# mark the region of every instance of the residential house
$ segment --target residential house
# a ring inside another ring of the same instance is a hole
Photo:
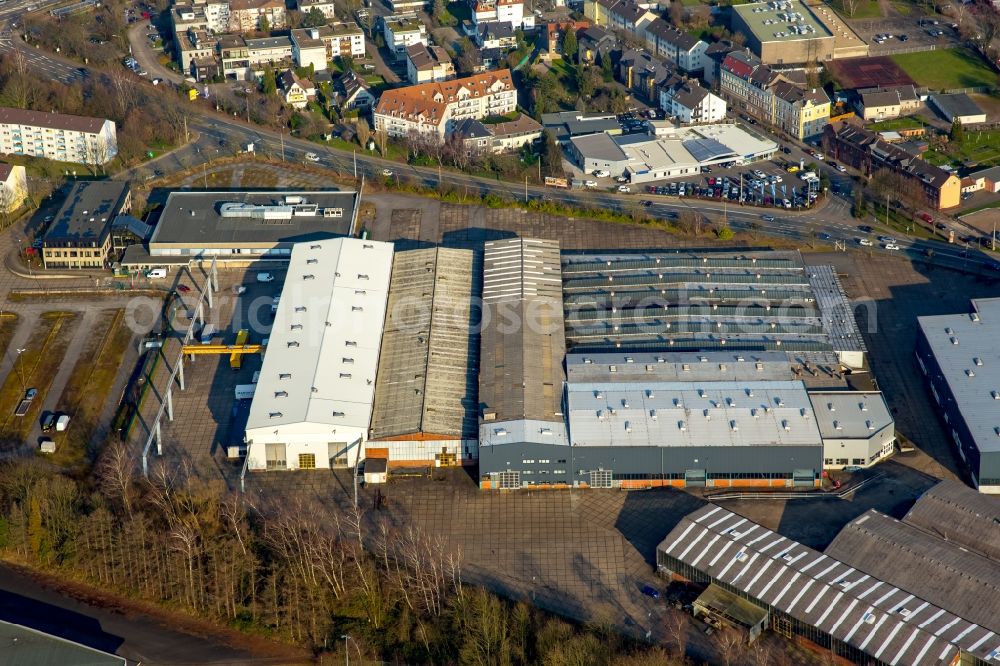
[[[111,246],[111,229],[117,215],[129,212],[131,205],[131,194],[128,182],[112,181],[79,181],[74,183],[67,197],[46,231],[42,243],[43,264],[48,269],[100,269],[108,266]]]
[[[481,49],[492,48],[498,48],[502,50],[510,50],[517,47],[517,40],[515,32],[509,23],[501,23],[497,22],[480,24],[477,29],[476,42]]]
[[[334,84],[335,102],[342,111],[359,109],[363,110],[371,108],[375,101],[375,97],[370,86],[363,78],[353,71],[348,71],[338,78]]]
[[[0,153],[33,156],[63,162],[72,162],[94,165],[105,164],[114,158],[118,153],[115,122],[107,119],[0,107]]]
[[[703,66],[702,77],[706,85],[711,88],[715,89],[719,80],[721,65],[726,56],[733,51],[739,49],[731,41],[723,40],[724,41],[714,42],[707,46],[702,58]]]
[[[170,10],[171,21],[174,29],[174,34],[185,31],[189,28],[203,29],[216,34],[224,33],[230,31],[230,5],[229,0],[191,0],[177,3]]]
[[[365,44],[364,31],[354,23],[336,23],[319,27],[292,30],[290,36],[293,48],[293,58],[299,67],[306,67],[312,64],[316,72],[327,68],[329,61],[339,57],[359,58],[365,56]]]
[[[420,43],[408,46],[406,55],[407,71],[407,78],[411,84],[418,84],[442,81],[455,78],[456,74],[455,69],[450,57],[445,49],[439,46],[430,46]]]
[[[652,52],[670,62],[673,66],[686,72],[702,71],[705,66],[705,53],[708,47],[707,43],[678,28],[661,18],[657,18],[645,25],[644,31],[646,46]]]
[[[606,27],[612,30],[626,33],[642,38],[645,26],[657,18],[653,12],[632,0],[584,0],[584,16],[599,26]]]
[[[563,41],[567,32],[572,31],[579,41],[578,33],[587,28],[592,24],[588,21],[567,21],[557,22],[553,21],[546,24],[545,40],[546,52],[550,58],[559,57],[563,57]]]
[[[856,107],[859,115],[866,121],[878,121],[892,119],[912,114],[919,110],[921,106],[921,99],[912,85],[906,85],[888,88],[881,88],[872,90],[858,91]]]
[[[498,23],[508,23],[513,28],[524,28],[528,29],[534,27],[534,17],[530,15],[526,17],[524,13],[524,5],[523,0],[469,0],[471,23],[478,29],[479,24]]]
[[[490,116],[504,115],[517,110],[517,92],[513,83],[510,70],[505,69],[442,82],[429,83],[389,90],[382,94],[373,113],[375,131],[384,131],[391,137],[403,138],[417,136],[439,141],[443,141],[457,123],[467,118],[481,119]]]
[[[297,67],[304,68],[313,67],[314,71],[321,71],[327,69],[328,65],[327,52],[327,45],[320,37],[320,28],[308,28],[304,29],[294,29],[289,33],[292,46],[292,58]]]
[[[409,17],[394,17],[390,16],[381,18],[384,39],[387,47],[393,54],[396,60],[404,60],[407,47],[417,43],[428,44],[428,40],[425,25],[421,22]]]
[[[293,70],[289,69],[284,71],[278,78],[278,86],[281,92],[284,103],[289,106],[298,109],[304,108],[310,100],[315,98],[316,93],[314,84],[309,80],[298,77]]]
[[[725,119],[726,111],[726,102],[722,99],[701,86],[697,80],[675,75],[661,88],[659,96],[660,108],[664,110],[667,115],[676,119],[681,124],[719,123]]]
[[[496,154],[515,151],[539,139],[543,131],[542,125],[529,116],[520,113],[516,120],[492,124],[487,124],[475,119],[466,119],[456,123],[453,133],[461,138],[467,149],[472,152],[483,153],[489,152]]]
[[[327,19],[332,20],[336,19],[335,5],[332,0],[296,0],[296,6],[299,12],[303,15],[307,15],[314,9],[320,11]]]
[[[253,73],[250,63],[249,51],[244,39],[238,35],[224,35],[219,40],[217,47],[219,52],[223,77],[229,79],[234,79],[239,81],[252,79]]]
[[[25,167],[20,165],[13,165],[5,163],[0,163],[0,214],[10,214],[22,206],[28,195],[28,190]]]
[[[603,58],[610,58],[610,52],[618,47],[618,40],[614,33],[605,28],[593,26],[581,31],[578,35],[578,61],[583,64],[592,64],[603,63]]]
[[[875,133],[846,122],[828,124],[823,133],[823,146],[828,156],[858,170],[868,178],[882,170],[888,170],[902,178],[902,190],[897,195],[912,199],[918,206],[927,206],[936,210],[947,209],[960,205],[961,181],[955,174],[944,170],[885,141]]]
[[[284,0],[230,0],[230,32],[249,32],[269,30],[280,30],[287,27],[287,18]]]
[[[249,65],[255,74],[260,74],[267,65],[276,68],[290,67],[293,63],[292,54],[292,42],[287,36],[245,39],[247,49]]]
[[[823,88],[813,88],[805,89],[786,81],[777,81],[772,88],[774,99],[774,115],[771,123],[798,140],[806,140],[819,137],[830,120],[831,101]]]
[[[661,86],[665,84],[674,73],[673,68],[647,52],[633,49],[623,53],[618,62],[618,80],[630,90],[642,95],[646,100],[656,103],[659,99],[659,93]]]
[[[211,82],[217,77],[221,77],[222,73],[220,62],[213,56],[202,58],[196,58],[191,61],[190,70],[190,74],[196,81],[203,82]]]
[[[478,53],[478,65],[475,71],[480,72],[491,70],[505,65],[506,59],[505,51],[499,48],[481,49]]]
[[[982,185],[978,189],[984,189],[991,193],[995,193],[1000,192],[1000,167],[990,167],[969,174],[970,178]]]

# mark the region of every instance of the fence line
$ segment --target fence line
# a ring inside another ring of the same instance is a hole
[[[882,49],[881,47],[877,53],[869,53],[872,57],[912,53],[935,51],[939,49],[939,46],[934,44],[929,44],[925,45],[917,45],[905,47],[901,46]]]

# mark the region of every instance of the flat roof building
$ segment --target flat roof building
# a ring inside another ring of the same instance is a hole
[[[929,97],[930,102],[946,120],[953,123],[957,121],[963,125],[985,123],[988,115],[965,93],[956,94],[934,94]]]
[[[74,183],[68,195],[43,236],[42,247],[42,257],[46,269],[101,269],[107,267],[110,261],[112,226],[117,215],[129,212],[131,205],[131,191],[127,182],[111,181],[79,181]]]
[[[481,291],[481,264],[472,250],[429,248],[395,252],[377,376],[368,454],[374,448],[384,449],[390,465],[473,464],[478,456],[478,360],[479,356],[478,313],[472,306]]]
[[[297,242],[292,249],[287,273],[251,406],[246,430],[247,470],[303,469],[344,467],[358,463],[371,423],[378,363],[392,264],[393,244],[349,238]]]
[[[809,394],[813,412],[824,443],[824,469],[842,469],[846,467],[868,467],[890,456],[894,452],[895,437],[894,420],[882,393],[876,392],[842,391],[814,391]]]
[[[221,261],[251,261],[262,258],[287,260],[295,243],[328,239],[349,235],[356,217],[358,200],[356,191],[261,191],[253,192],[175,191],[169,195],[148,245],[148,251],[137,246],[127,251],[122,264],[155,265],[166,263],[186,263],[192,260],[216,257]]]
[[[917,361],[927,380],[941,417],[962,459],[970,471],[974,485],[982,492],[1000,494],[1000,350],[996,343],[1000,336],[1000,298],[972,300],[972,311],[968,313],[919,317],[916,350]]]
[[[768,2],[759,2],[734,6],[732,17],[733,31],[745,35],[747,44],[761,59],[766,64],[791,64],[821,62],[833,59],[835,40],[834,36],[825,23],[816,16],[811,8],[799,0],[772,0]]]
[[[965,656],[988,662],[1000,654],[1000,640],[995,633],[997,613],[991,617],[966,617],[921,595],[929,584],[950,584],[956,577],[954,569],[946,576],[934,576],[925,568],[926,562],[913,559],[919,549],[905,559],[913,565],[901,564],[894,556],[873,545],[865,562],[881,561],[880,569],[892,575],[891,580],[840,558],[832,546],[823,554],[721,507],[708,504],[686,516],[656,548],[657,567],[660,573],[702,583],[715,584],[748,600],[770,614],[770,624],[786,636],[803,638],[851,662],[915,666],[955,664]],[[970,597],[966,607],[978,603],[983,611],[996,604],[988,588],[976,587],[971,579],[960,584]],[[864,527],[867,513],[851,525]],[[883,545],[896,550],[887,540]]]

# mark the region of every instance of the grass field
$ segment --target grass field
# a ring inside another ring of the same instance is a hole
[[[977,55],[965,49],[941,50],[893,55],[891,59],[898,65],[920,86],[924,86],[934,90],[940,90],[997,85],[997,74]]]
[[[964,137],[960,143],[952,141],[948,144],[946,151],[928,150],[924,157],[927,161],[939,165],[947,164],[977,166],[987,166],[1000,164],[1000,130],[984,131],[970,131],[965,132]]]
[[[30,336],[28,344],[0,389],[0,439],[16,446],[21,444],[38,417],[46,391],[53,380],[72,337],[77,318],[76,313],[58,312],[48,312],[41,315]],[[14,412],[26,388],[37,388],[38,394],[24,417],[15,417]]]
[[[88,449],[92,435],[106,401],[118,399],[109,394],[126,348],[133,334],[124,321],[124,309],[105,312],[93,328],[87,342],[87,346],[76,365],[57,404],[57,411],[72,415],[71,427],[63,433],[53,433],[58,448],[53,460],[64,466],[79,467],[94,459],[95,452]]]
[[[832,4],[833,8],[844,18],[848,20],[877,19],[884,17],[878,0],[859,0],[855,8],[855,12],[852,16],[847,9],[847,3],[842,0],[835,0]]]
[[[894,119],[873,123],[868,126],[872,131],[890,131],[904,129],[924,128],[925,124],[919,118],[909,117],[902,117]]]

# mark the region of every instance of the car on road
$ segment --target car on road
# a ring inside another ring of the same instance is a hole
[[[905,34],[901,34],[898,38],[900,42],[904,42],[908,41],[909,37]]]
[[[838,172],[845,173],[847,170],[845,166],[841,164],[837,164],[835,167]]]
[[[872,227],[868,225],[861,225],[857,228],[861,231],[867,233],[871,233],[874,231],[873,227]]]
[[[899,244],[893,243],[887,243],[882,247],[886,250],[899,250],[900,248]]]
[[[593,173],[594,176],[598,178],[605,178],[610,176],[610,172],[606,170],[595,170]]]
[[[381,175],[384,177],[392,177],[393,175],[393,171],[387,168],[383,169],[382,168]]]
[[[630,193],[631,191],[629,186],[627,185],[619,185],[617,189],[618,193]]]
[[[306,160],[312,162],[317,163],[321,160],[318,155],[312,152],[308,152],[304,155]]]
[[[869,247],[873,246],[873,244],[871,240],[864,238],[860,238],[862,239],[858,239],[858,243],[862,246]]]
[[[892,237],[886,236],[878,236],[878,240],[883,243],[888,244],[895,244],[897,240]]]
[[[794,165],[790,165],[786,168],[786,172],[791,173],[795,173],[799,171],[800,167],[797,165],[792,164]]]
[[[947,226],[943,223],[938,221],[935,225],[936,228],[940,230],[946,230]]]
[[[762,220],[766,222],[773,222],[775,221],[775,217],[771,215],[762,215]]]
[[[149,270],[146,274],[146,279],[159,279],[166,278],[167,272],[165,268],[156,268]]]
[[[256,281],[259,283],[269,283],[274,281],[274,277],[271,273],[267,272],[260,272],[256,274]]]
[[[649,200],[645,200],[641,202],[644,207],[649,207],[653,205],[653,202]]]
[[[659,591],[654,587],[648,584],[641,587],[641,593],[654,599],[659,599],[660,595]]]
[[[46,223],[50,223],[54,220],[54,216],[52,215],[46,215],[43,221]]]
[[[177,284],[176,290],[181,293],[188,293],[192,290],[189,286],[182,284],[178,285]]]
[[[833,238],[832,237],[829,233],[821,232],[817,234],[817,237],[822,240],[830,240]]]

